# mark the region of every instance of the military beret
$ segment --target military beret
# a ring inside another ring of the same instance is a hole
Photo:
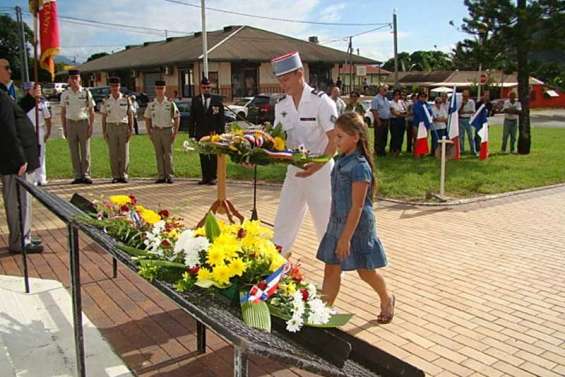
[[[271,61],[273,72],[276,77],[280,77],[281,76],[299,69],[303,67],[300,57],[298,52],[291,52],[281,56],[273,58]]]
[[[120,78],[118,77],[110,77],[109,79],[109,83],[112,84],[120,84]]]
[[[159,80],[155,81],[155,86],[166,86],[166,84],[164,80]]]
[[[68,75],[71,76],[76,76],[80,75],[80,70],[76,69],[72,69],[68,70]]]
[[[203,77],[201,81],[201,85],[210,85],[210,82],[207,77]]]

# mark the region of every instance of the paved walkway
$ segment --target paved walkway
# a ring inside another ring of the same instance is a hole
[[[376,210],[380,235],[391,263],[384,273],[390,287],[397,297],[397,313],[392,324],[381,326],[374,322],[379,308],[376,296],[353,274],[345,275],[337,306],[356,314],[346,330],[422,368],[431,376],[565,376],[565,210],[565,186],[554,189],[451,208],[422,208],[381,202]],[[232,356],[230,347],[215,335],[209,337],[209,353],[195,357],[195,323],[142,279],[122,268],[118,279],[111,280],[111,260],[86,238],[81,238],[84,311],[129,367],[139,376],[231,376]],[[168,208],[185,217],[188,225],[196,223],[212,202],[215,194],[209,187],[196,186],[195,181],[180,181],[173,185],[155,185],[147,181],[138,181],[127,186],[102,183],[90,186],[49,185],[49,190],[67,198],[75,191],[95,196],[134,192],[146,206]],[[65,231],[63,224],[37,204],[34,208],[34,226],[47,245],[46,253],[31,256],[31,272],[33,276],[58,280],[68,286]],[[308,218],[302,230],[293,255],[300,259],[308,279],[321,283],[323,266],[314,257],[317,245],[312,224]],[[312,376],[307,373],[260,358],[252,358],[250,369],[253,376]],[[272,222],[278,202],[278,187],[259,187],[258,211],[262,219]],[[251,186],[238,182],[228,187],[228,195],[243,214],[251,208]],[[0,249],[0,274],[21,275],[20,260]],[[0,245],[6,245],[6,222],[0,219],[2,238]]]

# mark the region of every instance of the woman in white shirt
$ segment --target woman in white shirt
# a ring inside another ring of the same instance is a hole
[[[390,133],[391,133],[390,150],[392,156],[396,157],[400,154],[402,147],[405,128],[405,119],[408,114],[406,104],[402,98],[400,90],[395,90],[393,93],[393,99],[390,103],[391,110]]]
[[[438,140],[442,138],[443,136],[447,137],[447,131],[448,109],[446,104],[442,101],[441,97],[436,97],[434,103],[432,107],[432,118],[433,116],[432,129],[431,150],[433,154],[438,144]]]

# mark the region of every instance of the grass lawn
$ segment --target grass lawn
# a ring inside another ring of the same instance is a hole
[[[446,193],[452,197],[469,197],[484,194],[498,193],[565,182],[565,129],[552,129],[546,128],[532,129],[532,152],[528,155],[500,154],[501,126],[492,126],[489,135],[490,139],[489,148],[492,154],[488,160],[480,161],[474,156],[466,155],[459,161],[449,161],[447,165]],[[428,191],[439,192],[439,161],[433,158],[417,160],[406,154],[398,158],[378,158],[376,162],[380,196],[391,198],[422,200]],[[156,173],[156,166],[153,148],[146,134],[133,137],[130,143],[130,177],[154,177]],[[67,144],[65,140],[58,139],[49,141],[47,151],[47,169],[49,178],[71,178],[72,172]],[[181,135],[176,142],[174,156],[176,176],[181,177],[200,177],[200,168],[197,154],[184,152],[181,147],[185,135]],[[111,177],[106,144],[101,138],[94,138],[91,143],[92,165],[93,178]],[[274,165],[258,168],[258,179],[275,182],[282,182],[285,171],[284,165]],[[252,171],[231,163],[228,166],[228,178],[233,179],[248,180],[252,178]]]

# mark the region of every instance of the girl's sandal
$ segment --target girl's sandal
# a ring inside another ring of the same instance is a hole
[[[390,307],[390,311],[387,315],[383,315],[382,312],[378,315],[377,319],[377,323],[382,324],[386,324],[390,323],[393,319],[394,318],[395,304],[395,297],[393,294],[392,297]]]

